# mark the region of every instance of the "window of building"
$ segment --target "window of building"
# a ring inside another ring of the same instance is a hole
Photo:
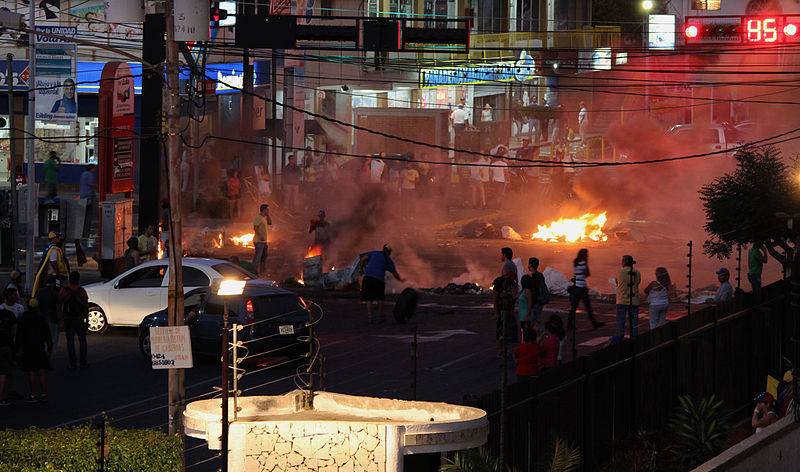
[[[721,0],[692,0],[692,10],[721,10]]]

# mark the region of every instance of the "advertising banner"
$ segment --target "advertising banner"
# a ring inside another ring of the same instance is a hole
[[[73,121],[77,120],[77,103],[76,88],[74,76],[64,75],[56,75],[52,76],[36,76],[36,110],[35,117],[38,120],[53,121]]]

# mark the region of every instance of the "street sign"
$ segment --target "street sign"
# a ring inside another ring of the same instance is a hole
[[[190,331],[188,326],[167,326],[163,327],[150,327],[151,357],[152,369],[193,368],[193,363],[191,345]]]

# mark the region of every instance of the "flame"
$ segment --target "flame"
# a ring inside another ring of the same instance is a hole
[[[297,281],[300,285],[305,286],[305,283],[303,279],[302,278],[298,278],[300,279],[297,279]]]
[[[159,260],[163,259],[165,253],[164,249],[164,245],[162,241],[159,240],[158,242],[156,258]]]
[[[607,220],[606,212],[599,214],[588,213],[576,219],[568,219],[562,218],[553,222],[548,226],[539,225],[536,233],[531,236],[531,239],[538,239],[553,242],[569,242],[598,241],[605,241],[609,238],[603,231],[603,227]]]
[[[223,234],[219,232],[215,239],[214,237],[213,244],[215,248],[222,248],[223,246]]]
[[[254,233],[247,233],[240,236],[235,236],[231,237],[231,239],[235,245],[240,246],[254,247],[253,243]]]
[[[322,254],[322,250],[321,246],[317,245],[313,245],[308,248],[307,254],[306,252],[305,258],[309,258],[321,255]]]

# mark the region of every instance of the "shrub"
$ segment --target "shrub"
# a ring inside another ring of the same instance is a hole
[[[33,429],[0,431],[0,462],[3,466],[3,472],[37,472],[44,471],[85,472],[96,472],[98,467],[100,431],[87,425],[73,428],[63,428],[51,430]],[[107,427],[106,432],[108,447],[104,470],[110,472],[136,472],[147,470],[170,472],[180,470],[181,438],[175,435],[171,436],[154,430],[126,430]]]
[[[720,450],[730,428],[729,417],[727,413],[723,411],[723,400],[716,400],[713,395],[698,401],[687,395],[678,397],[674,418],[670,422],[669,428],[675,436],[676,445],[675,450],[676,457],[686,470],[690,470],[715,456]]]

